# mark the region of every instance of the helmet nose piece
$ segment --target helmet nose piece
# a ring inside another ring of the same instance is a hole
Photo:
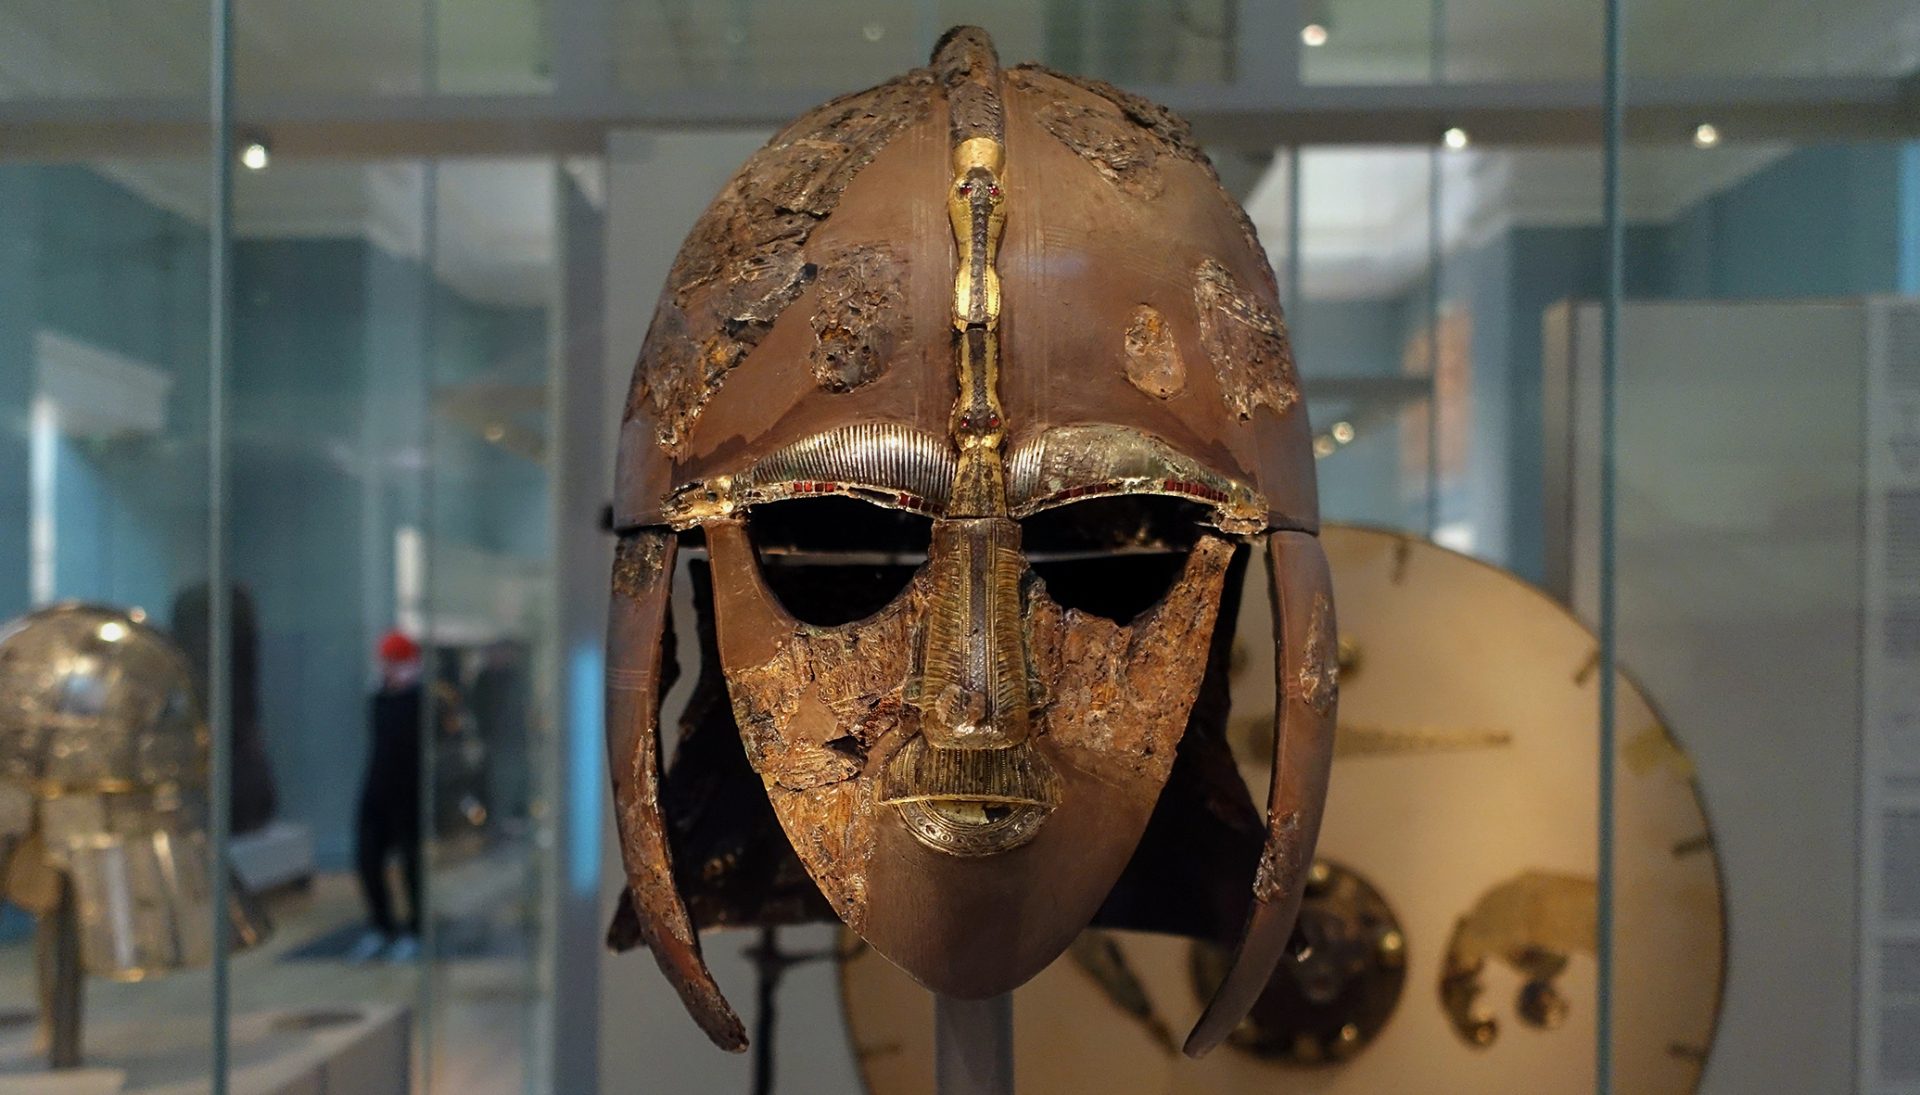
[[[1004,517],[950,519],[936,523],[930,547],[931,595],[922,641],[918,693],[925,737],[934,747],[961,749],[1007,748],[1025,741],[1029,734],[1031,699],[1020,585],[1026,566],[1019,547],[1019,525]]]
[[[936,747],[952,749],[985,749],[1009,747],[1025,739],[1025,725],[1013,725],[995,706],[991,692],[964,690],[958,685],[948,685],[925,710],[921,731]],[[991,657],[991,651],[983,651],[982,656]]]

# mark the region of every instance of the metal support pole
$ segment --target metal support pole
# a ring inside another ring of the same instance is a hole
[[[39,917],[38,969],[43,1021],[49,1066],[55,1070],[77,1068],[81,1063],[84,982],[80,956],[78,905],[72,880],[63,871],[59,877],[59,896],[55,907]]]
[[[1010,993],[983,1000],[962,1000],[935,995],[935,1074],[937,1095],[1014,1095],[1013,1064],[1012,997]]]
[[[1603,220],[1605,235],[1601,343],[1598,553],[1599,708],[1596,957],[1597,971],[1595,1017],[1596,1093],[1610,1095],[1613,1091],[1615,916],[1616,879],[1614,862],[1617,717],[1615,688],[1617,649],[1616,556],[1618,367],[1620,310],[1625,291],[1625,236],[1622,183],[1625,58],[1622,22],[1626,0],[1606,0],[1604,7],[1604,101]]]
[[[210,1095],[228,1095],[230,1080],[229,1056],[231,1000],[228,913],[231,880],[229,874],[232,801],[232,588],[229,573],[230,524],[228,454],[233,322],[233,147],[234,141],[233,0],[211,0],[209,118],[210,133],[208,238],[207,507],[206,513],[208,601],[207,693],[209,808],[208,850],[211,866],[211,1032],[209,1042]]]

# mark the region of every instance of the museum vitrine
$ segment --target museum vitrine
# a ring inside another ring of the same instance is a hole
[[[1,1092],[59,1057],[104,1090],[285,1090],[294,1077],[374,1091],[924,1090],[931,998],[872,945],[817,924],[703,932],[704,958],[757,1052],[711,1050],[649,959],[604,946],[625,888],[605,745],[607,581],[631,518],[613,477],[630,377],[677,250],[736,168],[803,111],[921,67],[949,26],[985,27],[1002,56],[1124,89],[1079,104],[1162,102],[1183,120],[1265,257],[1273,299],[1296,361],[1345,674],[1325,834],[1286,955],[1248,1020],[1198,1063],[1177,1050],[1223,967],[1203,945],[1123,932],[1084,933],[1014,998],[1019,1077],[1033,1090],[1386,1090],[1461,1091],[1898,1092],[1920,1080],[1915,584],[1920,165],[1910,85],[1920,61],[1920,16],[1894,0],[1784,3],[1152,0],[735,2],[21,3],[0,6],[0,620]],[[690,526],[662,583],[662,641],[678,651],[659,717],[664,760],[725,692],[700,623],[720,560]],[[1273,698],[1262,567],[1251,567],[1220,640],[1220,721],[1254,801],[1264,801]],[[1140,144],[1104,139],[1083,113],[1033,132],[1093,163],[1084,204],[1142,174]],[[950,353],[912,406],[944,444],[956,392]],[[857,403],[874,341],[852,338],[820,400]],[[1038,400],[1050,425],[1101,425],[1066,384]],[[930,542],[855,561],[905,576],[940,564]],[[740,426],[702,451],[762,455],[773,432]],[[913,236],[950,259],[964,243],[940,210]],[[1153,325],[1118,325],[1114,360],[1154,349]],[[1118,261],[1087,279],[1158,302]],[[803,561],[770,539],[747,548],[769,573]],[[78,628],[60,642],[9,644],[39,620]],[[759,404],[714,412],[724,426],[774,418]],[[126,756],[75,776],[105,739]],[[947,332],[916,312],[912,347]]]

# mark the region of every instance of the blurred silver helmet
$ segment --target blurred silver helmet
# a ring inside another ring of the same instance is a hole
[[[42,916],[55,911],[69,883],[85,972],[128,981],[207,961],[212,951],[212,873],[206,829],[210,735],[194,693],[189,663],[173,643],[136,614],[98,605],[65,603],[35,611],[0,628],[0,781],[15,810],[0,810],[0,825],[14,830],[0,838],[7,898]],[[258,939],[260,924],[237,894],[228,912],[241,945]]]

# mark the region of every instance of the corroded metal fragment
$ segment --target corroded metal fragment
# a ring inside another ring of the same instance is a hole
[[[1324,805],[1333,749],[1335,714],[1331,700],[1323,713],[1308,702],[1298,686],[1299,674],[1313,645],[1314,612],[1320,608],[1323,631],[1319,644],[1332,653],[1331,577],[1321,545],[1313,535],[1279,530],[1268,535],[1267,556],[1275,646],[1276,721],[1267,805],[1267,836],[1253,882],[1251,907],[1225,976],[1188,1037],[1184,1052],[1195,1057],[1220,1044],[1238,1025],[1268,983],[1298,916]]]
[[[867,875],[876,842],[871,791],[863,782],[845,781],[798,792],[770,785],[767,792],[790,842],[838,916],[857,932],[864,926],[869,897]]]
[[[782,826],[797,853],[838,915],[857,930],[864,920],[867,864],[873,852],[873,782],[863,778],[872,757],[890,755],[902,739],[902,724],[909,712],[900,697],[910,674],[914,617],[924,602],[923,582],[916,582],[892,606],[854,626],[829,628],[801,626],[782,642],[774,659],[755,666],[727,660],[727,677],[735,717],[752,766],[764,782]]]
[[[1241,286],[1224,264],[1210,258],[1201,261],[1194,274],[1194,293],[1202,344],[1214,367],[1228,408],[1241,420],[1250,419],[1256,407],[1265,405],[1282,414],[1299,401],[1299,383],[1281,317]]]
[[[655,584],[663,580],[663,573],[670,554],[667,538],[656,535],[635,535],[621,537],[616,547],[611,587],[616,597],[639,598],[655,588]]]
[[[1125,369],[1128,380],[1138,389],[1157,398],[1168,399],[1180,393],[1185,387],[1186,369],[1171,330],[1162,314],[1150,306],[1142,304],[1135,309],[1124,335]]]
[[[882,376],[896,348],[911,337],[911,318],[902,301],[907,272],[904,258],[884,243],[851,247],[825,257],[819,265],[817,297],[811,324],[816,341],[808,359],[814,376],[822,388],[835,392],[849,392]]]
[[[1036,113],[1041,125],[1123,191],[1141,199],[1156,198],[1165,187],[1158,165],[1160,141],[1115,110],[1103,109],[1079,102],[1053,101]]]
[[[1009,74],[1009,80],[1019,86],[1041,88],[1045,79],[1056,80],[1103,98],[1118,108],[1128,122],[1151,134],[1172,154],[1197,163],[1208,164],[1206,155],[1192,135],[1191,126],[1172,110],[1102,80],[1063,73],[1036,63],[1026,63],[1015,67]]]
[[[1297,677],[1297,685],[1301,699],[1318,714],[1324,716],[1331,710],[1337,698],[1339,669],[1332,629],[1330,602],[1324,594],[1317,594],[1314,599],[1308,629],[1308,638]]]
[[[1285,891],[1305,865],[1304,860],[1308,850],[1303,847],[1299,813],[1290,811],[1276,819],[1269,827],[1268,834],[1252,885],[1255,899],[1263,903],[1270,903]]]
[[[997,52],[987,32],[975,27],[957,27],[942,38],[934,49],[932,63],[935,76],[947,92],[951,141],[957,146],[973,138],[987,138],[997,142],[1004,140],[1004,113],[999,88],[1001,74]]]
[[[1128,625],[1060,607],[1042,594],[1033,596],[1028,626],[1035,675],[1048,683],[1045,710],[1045,737],[1054,747],[1072,752],[1078,763],[1117,782],[1147,781],[1156,787],[1167,778],[1209,655],[1209,645],[1192,637],[1211,635],[1233,543],[1217,535],[1202,535],[1179,578],[1160,603]]]
[[[1050,79],[1098,96],[1117,106],[1127,122],[1155,138],[1162,153],[1199,165],[1213,184],[1213,188],[1234,219],[1251,252],[1259,257],[1263,281],[1270,296],[1278,297],[1278,284],[1255,227],[1243,208],[1225,189],[1212,163],[1193,136],[1190,125],[1172,110],[1106,82],[1059,72],[1031,62],[1012,69],[1007,79],[1018,86],[1059,95],[1059,87],[1047,88],[1046,81]],[[1059,132],[1053,133],[1084,156],[1094,159]]]
[[[811,233],[833,211],[846,187],[897,132],[925,116],[931,99],[931,74],[920,70],[887,84],[833,101],[789,126],[750,159],[697,223],[673,265],[641,355],[626,416],[647,415],[654,423],[658,443],[669,452],[679,452],[706,402],[819,272],[804,252]]]

